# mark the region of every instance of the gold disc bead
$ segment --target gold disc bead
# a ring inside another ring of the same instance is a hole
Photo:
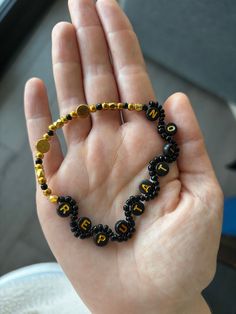
[[[37,158],[43,159],[44,155],[43,153],[39,152],[37,152],[35,156]],[[42,166],[42,165],[41,164],[41,166]]]
[[[63,124],[69,123],[68,122],[67,118],[63,116],[63,117],[60,118]]]
[[[119,103],[117,104],[118,108],[119,109],[123,109],[124,108],[124,104],[123,103]]]
[[[97,111],[96,107],[97,106],[93,104],[89,106],[90,113],[91,112],[96,112]]]
[[[141,104],[135,104],[135,110],[138,111],[142,111],[143,109],[143,105]]]
[[[46,183],[46,178],[44,177],[39,177],[38,179],[38,183],[41,185]]]
[[[79,118],[84,118],[88,117],[90,113],[90,109],[87,105],[83,104],[82,104],[78,106],[76,110],[77,114]]]
[[[46,196],[52,195],[51,194],[52,192],[50,188],[45,189],[47,190],[43,190],[43,194]]]
[[[59,119],[55,122],[57,127],[58,128],[63,127],[63,123],[61,119]]]
[[[50,136],[46,133],[43,135],[43,139],[48,140],[46,141],[50,140]]]
[[[38,170],[39,170],[43,169],[43,165],[41,164],[36,164],[35,167],[36,172]]]
[[[78,116],[78,115],[76,111],[71,111],[73,112],[70,112],[71,117],[73,118],[77,118]]]
[[[54,124],[50,124],[52,125],[49,125],[48,129],[51,131],[56,131],[56,126]]]
[[[49,201],[52,203],[57,203],[58,199],[58,196],[56,195],[50,195],[49,197]]]
[[[37,141],[36,146],[37,151],[41,153],[46,153],[48,152],[50,148],[50,144],[49,144],[48,140],[44,139],[41,139]]]
[[[132,111],[133,110],[135,109],[135,105],[133,104],[128,104],[128,110]]]
[[[109,103],[109,109],[114,110],[118,108],[116,107],[118,107],[116,103]]]
[[[102,103],[102,107],[104,110],[108,110],[109,108],[109,104],[107,103]]]

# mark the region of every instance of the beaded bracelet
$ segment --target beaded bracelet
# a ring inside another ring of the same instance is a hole
[[[45,196],[47,196],[50,202],[54,203],[58,203],[57,214],[61,217],[66,217],[70,216],[70,224],[71,230],[75,237],[82,239],[93,237],[95,244],[100,247],[105,246],[109,240],[120,242],[126,241],[131,238],[135,230],[135,216],[139,216],[143,214],[145,209],[144,203],[156,197],[160,189],[159,184],[159,178],[168,174],[169,170],[169,163],[174,162],[177,158],[179,154],[179,149],[172,137],[177,131],[177,126],[173,123],[166,124],[164,120],[165,116],[164,110],[158,102],[151,101],[147,104],[115,103],[116,102],[94,104],[90,105],[81,104],[75,110],[57,120],[48,127],[48,132],[44,134],[42,138],[37,141],[36,146],[37,150],[35,164],[36,176]],[[78,206],[75,200],[69,196],[58,196],[53,194],[47,183],[43,166],[43,160],[44,154],[48,152],[50,148],[50,140],[56,130],[60,128],[73,119],[80,118],[86,118],[93,112],[100,110],[109,110],[107,109],[116,110],[125,109],[139,111],[145,111],[146,118],[151,121],[158,120],[157,131],[166,142],[163,147],[163,154],[155,157],[149,162],[148,168],[150,179],[143,179],[139,185],[140,194],[129,197],[123,207],[125,219],[119,220],[115,223],[115,232],[107,225],[100,224],[93,226],[91,220],[87,217],[82,217],[78,218]]]

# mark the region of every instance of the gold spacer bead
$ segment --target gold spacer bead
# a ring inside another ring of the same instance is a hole
[[[135,104],[135,110],[138,111],[142,111],[143,107],[143,105],[141,104]]]
[[[109,104],[107,103],[102,103],[102,108],[106,110],[109,109]]]
[[[109,103],[109,109],[114,110],[118,108],[116,107],[118,107],[116,103]]]
[[[46,141],[50,140],[50,136],[46,133],[43,135],[43,139],[48,140]]]
[[[35,146],[38,152],[44,153],[48,152],[50,148],[50,144],[49,144],[48,140],[44,139],[39,139],[41,140],[38,140]]]
[[[77,112],[78,117],[81,118],[86,118],[88,117],[90,113],[90,109],[88,105],[84,104],[80,104],[77,108],[76,110]]]
[[[39,177],[38,179],[38,183],[41,184],[42,184],[46,183],[46,178],[44,177]]]
[[[57,127],[58,128],[63,127],[63,123],[61,119],[59,119],[55,122]]]
[[[96,112],[97,111],[96,106],[97,105],[92,104],[94,105],[90,105],[89,108],[90,112]]]
[[[122,103],[118,103],[118,109],[123,109],[124,108],[124,104]]]
[[[37,178],[44,177],[45,177],[44,170],[42,169],[38,169],[36,172],[36,174]]]
[[[49,201],[52,203],[57,203],[58,199],[58,196],[56,195],[50,195],[49,197]]]
[[[52,125],[49,125],[48,129],[52,131],[56,131],[56,126],[54,124],[50,124]]]
[[[45,196],[49,196],[52,192],[50,188],[49,188],[45,190],[44,189],[43,193]]]
[[[63,124],[69,123],[68,122],[67,118],[63,116],[63,117],[60,118]]]
[[[71,113],[70,111],[70,115],[74,118],[78,117],[78,115],[76,111],[72,111]]]
[[[128,104],[128,110],[134,110],[135,109],[135,105],[133,104]]]
[[[35,156],[37,158],[43,159],[44,155],[43,153],[39,152],[37,152]],[[40,166],[42,166],[41,163]],[[39,165],[38,163],[37,165]]]
[[[43,165],[41,164],[36,164],[35,166],[35,170],[38,170],[43,169]]]

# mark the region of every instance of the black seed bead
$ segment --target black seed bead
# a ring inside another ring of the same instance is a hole
[[[86,235],[82,233],[82,234],[79,235],[80,240],[81,239],[85,239],[86,237]]]
[[[58,198],[58,202],[61,203],[65,202],[65,197],[63,196],[59,196]]]
[[[76,216],[72,215],[71,215],[70,219],[71,217],[71,222],[75,222],[77,219],[77,214]]]
[[[35,161],[35,164],[42,164],[43,162],[41,158],[37,158]]]
[[[156,172],[154,171],[149,171],[149,175],[151,176],[155,176],[156,174]]]
[[[126,236],[128,237],[126,238],[130,238],[128,239],[132,238],[132,233],[129,232]]]
[[[45,183],[41,185],[41,189],[44,190],[46,190],[48,187],[49,186]]]
[[[108,231],[109,227],[108,225],[104,225],[103,230],[104,231]]]
[[[98,230],[101,231],[103,230],[103,225],[102,224],[98,224],[97,227]]]
[[[153,176],[151,176],[151,180],[153,181],[157,181],[158,179],[159,178],[155,175]]]
[[[76,231],[74,234],[74,235],[77,239],[80,235],[80,232]]]
[[[149,101],[149,106],[152,107],[157,107],[158,103],[157,104],[153,101]]]
[[[77,231],[79,229],[76,227],[71,227],[71,230],[73,233]]]
[[[78,211],[78,205],[75,205],[72,207],[73,211]]]
[[[128,102],[124,103],[124,109],[128,109],[128,103],[126,103]]]
[[[70,202],[70,203],[72,206],[76,205],[76,202],[73,198]]]
[[[50,130],[46,133],[50,136],[53,136],[54,134],[55,133],[51,130]]]
[[[136,231],[135,227],[131,227],[130,230],[131,233],[134,233]]]
[[[145,200],[145,196],[144,195],[140,195],[140,200],[143,201]]]
[[[65,196],[65,202],[66,202],[70,203],[72,199],[70,196]]]
[[[146,111],[147,111],[148,107],[145,103],[143,106],[143,110]]]
[[[67,114],[66,117],[67,120],[72,120],[72,116],[69,114]]]
[[[129,211],[129,206],[125,204],[123,207],[124,212],[125,211]]]
[[[125,212],[125,216],[127,217],[131,217],[131,212],[129,211],[130,212]]]
[[[102,105],[103,104],[99,103],[97,104],[96,105],[96,109],[98,110],[102,110]]]
[[[123,242],[124,241],[123,238],[124,237],[118,236],[117,238],[118,242]]]
[[[111,241],[117,241],[117,235],[114,234],[111,238]]]
[[[70,224],[71,227],[77,227],[77,222],[76,221],[72,221]]]

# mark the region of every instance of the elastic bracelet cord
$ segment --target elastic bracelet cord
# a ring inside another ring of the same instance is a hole
[[[169,164],[175,161],[179,154],[179,149],[173,137],[177,131],[177,126],[173,123],[165,124],[165,113],[163,107],[157,102],[151,101],[147,104],[142,104],[107,102],[89,105],[81,104],[75,110],[60,118],[49,126],[48,130],[36,144],[37,149],[35,163],[36,176],[44,195],[48,198],[50,202],[58,204],[57,213],[60,217],[70,217],[70,228],[75,237],[83,239],[92,237],[97,246],[102,247],[106,245],[109,240],[120,242],[126,241],[132,237],[135,231],[135,222],[134,218],[143,214],[145,210],[145,203],[157,197],[160,189],[159,184],[159,178],[168,174],[169,170]],[[114,231],[107,225],[98,224],[93,226],[90,218],[84,216],[80,217],[78,215],[79,210],[78,205],[74,199],[70,196],[60,196],[53,194],[51,188],[48,187],[43,166],[43,162],[44,154],[50,150],[50,140],[54,135],[56,130],[61,128],[72,120],[79,118],[87,118],[90,114],[100,110],[124,110],[122,109],[133,110],[140,112],[144,111],[147,119],[151,121],[158,121],[157,126],[157,131],[165,142],[162,154],[154,157],[148,164],[148,170],[150,178],[142,180],[139,185],[140,194],[130,196],[123,206],[123,209],[125,218],[117,221],[114,227]]]

